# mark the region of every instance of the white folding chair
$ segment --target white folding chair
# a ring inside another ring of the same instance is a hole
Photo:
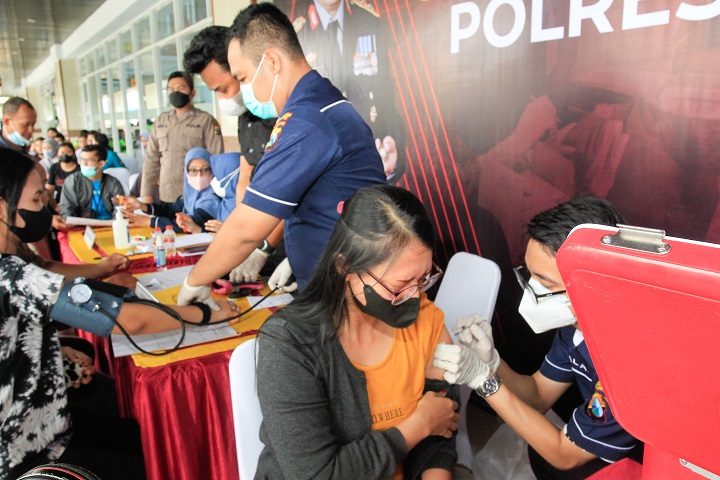
[[[501,277],[500,269],[493,261],[465,252],[457,252],[450,260],[436,296],[435,303],[445,313],[445,324],[456,343],[457,341],[453,332],[454,323],[459,317],[477,313],[482,314],[491,322],[499,289]],[[462,403],[456,443],[459,464],[471,468],[473,456],[467,431],[466,414],[471,391],[469,387],[461,386],[461,399]]]
[[[133,156],[129,154],[123,153],[119,153],[118,155],[125,165],[128,170],[132,173],[130,174],[139,173],[139,165],[137,159]]]
[[[259,431],[262,420],[262,414],[256,388],[256,359],[255,350],[257,339],[251,339],[236,347],[230,359],[229,366],[230,386],[238,464],[240,479],[249,480],[254,478],[260,454],[264,446],[259,437]]]
[[[134,187],[139,177],[139,173],[132,173],[129,177],[129,188],[131,191]]]
[[[127,168],[116,167],[118,168],[107,168],[102,172],[109,175],[119,180],[123,187],[124,193],[126,196],[129,195],[130,186],[129,181],[130,173]]]

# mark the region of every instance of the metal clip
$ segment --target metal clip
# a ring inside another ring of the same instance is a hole
[[[717,475],[694,464],[684,459],[680,458],[679,461],[681,465],[690,470],[701,476],[711,480],[720,480],[720,475]]]
[[[616,235],[605,234],[601,239],[602,244],[663,255],[668,253],[671,249],[671,245],[663,242],[665,231],[661,230],[618,224],[619,230]]]

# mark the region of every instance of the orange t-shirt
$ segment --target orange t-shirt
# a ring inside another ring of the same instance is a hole
[[[422,397],[425,383],[425,370],[432,357],[444,324],[444,313],[423,295],[421,301],[418,319],[412,326],[404,329],[396,329],[391,347],[385,359],[376,365],[370,366],[359,365],[353,362],[354,366],[366,374],[368,396],[373,430],[384,430],[397,425],[413,413]],[[399,464],[393,479],[402,478],[402,466]]]

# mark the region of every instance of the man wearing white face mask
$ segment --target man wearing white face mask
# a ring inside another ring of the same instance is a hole
[[[339,217],[338,205],[360,188],[385,182],[384,168],[370,129],[353,107],[330,82],[311,69],[305,58],[292,25],[286,16],[273,4],[262,2],[245,8],[235,19],[228,48],[228,59],[233,75],[239,80],[244,103],[251,112],[262,118],[279,117],[265,149],[265,153],[241,202],[225,222],[206,253],[189,274],[178,296],[178,301],[183,304],[198,300],[211,303],[209,284],[249,257],[261,242],[285,219],[284,241],[289,260],[300,290],[309,279]]]
[[[515,268],[517,278],[524,291],[519,311],[536,334],[559,327],[551,348],[539,370],[531,376],[517,374],[499,356],[493,345],[491,326],[482,318],[474,316],[459,319],[454,326],[461,345],[439,345],[435,354],[435,365],[446,370],[445,379],[451,383],[468,384],[529,444],[530,461],[537,479],[578,479],[585,478],[606,465],[628,456],[642,456],[636,446],[637,441],[618,424],[611,411],[576,320],[574,310],[568,299],[555,259],[557,252],[569,233],[575,226],[586,223],[614,226],[624,220],[609,202],[593,197],[579,197],[534,216],[528,225],[529,239],[525,256],[526,266]],[[573,383],[577,383],[584,400],[573,412],[568,424],[560,431],[544,415]]]
[[[237,189],[231,195],[241,202],[245,191],[251,180],[255,166],[261,161],[264,151],[264,147],[270,137],[276,118],[263,119],[249,112],[243,102],[239,82],[230,72],[227,53],[227,43],[229,28],[220,26],[211,26],[199,32],[192,40],[183,57],[183,66],[186,71],[193,74],[199,74],[208,88],[217,94],[219,107],[223,114],[238,117],[238,139],[241,151],[240,164],[236,180],[231,182]],[[231,271],[230,276],[231,281],[255,281],[265,265],[268,257],[282,240],[283,228],[281,223],[258,247],[249,258]],[[217,195],[224,199],[225,186],[227,179],[216,178],[213,188]],[[227,215],[207,223],[205,227],[208,231],[217,232]]]

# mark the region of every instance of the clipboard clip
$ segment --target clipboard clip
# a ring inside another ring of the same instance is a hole
[[[642,251],[655,254],[666,255],[671,249],[671,245],[663,242],[665,231],[656,229],[618,224],[619,232],[614,235],[606,234],[601,239],[601,243],[606,245]]]

